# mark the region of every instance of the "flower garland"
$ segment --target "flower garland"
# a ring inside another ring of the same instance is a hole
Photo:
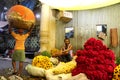
[[[113,51],[109,49],[103,44],[101,40],[98,40],[94,38],[89,38],[91,39],[88,39],[84,45],[84,50],[77,50],[76,54],[77,56],[76,60],[77,64],[77,67],[72,70],[72,75],[74,76],[80,73],[85,73],[90,80],[111,80],[113,76],[114,69],[116,65],[115,62],[115,55]]]
[[[54,68],[52,70],[55,75],[58,74],[66,73],[66,74],[71,72],[76,66],[76,61],[73,60],[68,62],[64,63],[66,62],[61,62]]]
[[[52,68],[53,66],[53,65],[50,61],[49,57],[40,55],[35,57],[34,58],[32,61],[32,65],[37,67],[47,69],[45,70]]]

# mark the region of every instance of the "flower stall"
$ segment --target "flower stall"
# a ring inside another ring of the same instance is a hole
[[[40,55],[35,57],[32,62],[32,65],[28,65],[27,64],[26,69],[30,74],[34,75],[35,73],[35,71],[32,67],[39,69],[38,71],[36,69],[36,74],[38,74],[37,72],[39,71],[39,76],[44,77],[48,80],[112,80],[115,67],[116,67],[115,59],[115,55],[113,51],[108,48],[105,44],[103,44],[101,40],[98,40],[94,38],[91,38],[87,40],[84,45],[84,49],[82,50],[77,50],[75,55],[72,61],[68,62],[61,62],[55,57],[49,57]],[[54,61],[53,59],[54,59],[58,60],[56,65],[55,66],[52,62]],[[51,52],[60,52],[57,50],[55,50]],[[29,67],[32,66],[31,68]],[[32,74],[33,72],[34,74]],[[52,61],[51,60],[52,58]]]

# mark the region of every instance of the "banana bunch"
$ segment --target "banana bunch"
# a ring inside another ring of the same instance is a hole
[[[32,65],[37,67],[47,69],[45,70],[52,68],[53,66],[53,65],[50,61],[49,57],[40,55],[41,56],[38,56],[34,57],[33,62],[32,60]]]
[[[54,49],[51,50],[51,52],[52,56],[57,57],[55,56],[60,56],[61,54],[59,49],[54,48]]]
[[[65,73],[69,73],[76,67],[76,63],[73,59],[73,61],[67,62],[68,63],[61,62],[54,68],[52,70],[54,74],[60,74]]]

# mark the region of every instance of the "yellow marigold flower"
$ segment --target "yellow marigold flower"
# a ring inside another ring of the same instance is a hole
[[[40,55],[41,56],[37,56],[33,59],[32,64],[33,65],[41,68],[48,69],[49,69],[53,66],[51,62],[50,61],[49,57]]]

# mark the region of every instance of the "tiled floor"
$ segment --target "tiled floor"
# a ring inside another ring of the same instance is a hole
[[[12,65],[11,65],[11,58],[2,58],[2,57],[0,57],[0,76],[4,76],[5,78],[8,78],[9,76],[11,76]],[[25,67],[27,64],[31,64],[32,59],[28,59],[27,57],[24,63],[24,68],[22,73],[22,76],[21,77],[23,78],[23,80],[47,80],[45,78],[40,78],[40,77],[34,77],[27,73],[27,71],[25,70]],[[18,65],[17,65],[17,68],[18,68]],[[18,63],[17,64],[18,64]]]
[[[4,58],[0,57],[0,76],[5,76],[10,75],[10,70],[12,69],[11,58]],[[33,59],[28,59],[27,57],[24,63],[24,69],[25,67],[27,64],[31,64],[32,60]],[[27,71],[25,69],[23,71],[23,75],[28,75]],[[18,62],[16,63],[18,64]],[[18,69],[18,65],[17,66]]]

